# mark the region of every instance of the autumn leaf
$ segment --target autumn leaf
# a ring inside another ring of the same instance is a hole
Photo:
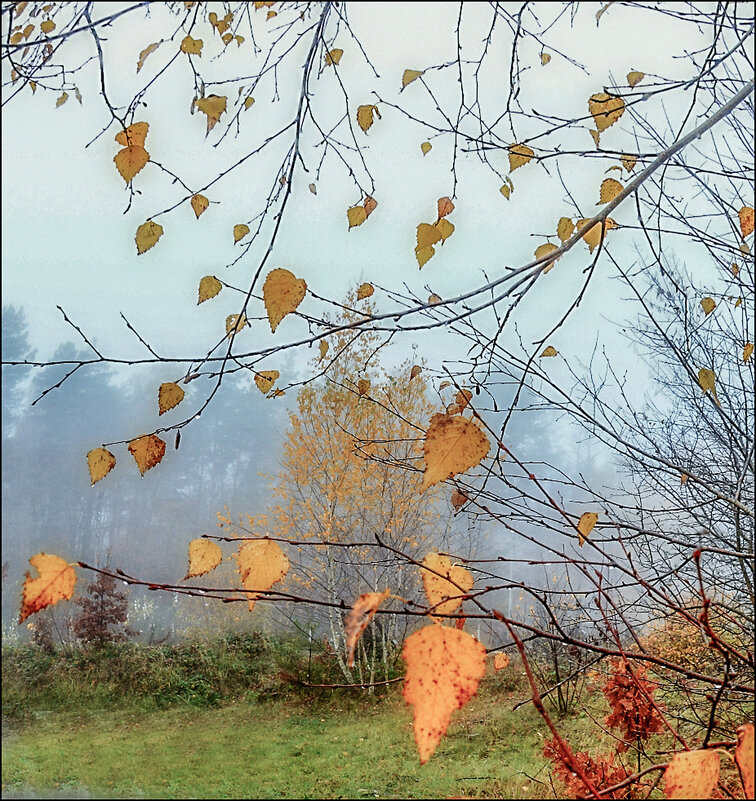
[[[711,392],[718,406],[720,404],[715,387],[716,377],[714,371],[707,368],[700,368],[698,375],[699,384],[704,393]]]
[[[421,143],[420,147],[422,152],[424,156],[432,149],[432,147],[431,143],[426,141],[426,142]]]
[[[238,224],[233,227],[234,244],[238,243],[242,239],[249,234],[250,230],[249,226],[245,224]]]
[[[422,367],[418,365],[413,365],[410,372],[410,380],[411,380],[418,376],[422,371]]]
[[[115,141],[125,147],[144,147],[147,134],[149,130],[149,124],[145,122],[138,122],[129,126],[124,130],[119,131],[115,136]]]
[[[620,119],[625,109],[625,104],[621,97],[610,95],[606,93],[598,93],[591,96],[588,101],[589,112],[592,116],[595,122],[597,130],[599,134],[611,126]]]
[[[485,647],[465,631],[438,625],[429,625],[415,632],[406,639],[402,653],[407,666],[403,691],[404,699],[413,706],[414,726],[414,737],[418,748],[421,765],[428,760],[447,730],[453,711],[460,709],[476,694],[479,682],[485,673]]]
[[[277,543],[268,538],[246,542],[241,545],[236,556],[237,563],[243,586],[248,590],[253,591],[247,593],[249,612],[253,609],[255,601],[260,597],[259,592],[263,592],[268,590],[285,576],[289,568],[289,560]]]
[[[554,357],[558,355],[558,351],[552,346],[547,346],[541,353],[538,358],[547,357]]]
[[[595,525],[598,519],[598,514],[594,512],[584,512],[580,518],[577,527],[579,535],[579,546],[582,547]]]
[[[363,206],[365,209],[368,218],[372,212],[377,208],[378,203],[374,198],[370,196],[366,196],[363,202]]]
[[[357,383],[357,391],[359,396],[361,397],[365,395],[369,392],[370,388],[370,381],[367,379],[359,379]]]
[[[151,220],[149,220],[138,227],[135,238],[138,255],[142,254],[154,246],[163,234],[163,227]]]
[[[227,338],[230,339],[237,333],[241,331],[248,323],[244,314],[231,314],[226,319],[225,325]]]
[[[682,473],[680,479],[680,484],[683,485],[688,482],[689,477],[686,473]]]
[[[754,799],[754,727],[753,723],[748,723],[738,728],[737,733],[737,738],[738,742],[735,751],[735,760],[739,769],[746,799]]]
[[[454,233],[455,227],[451,222],[446,219],[440,219],[433,225],[440,234],[441,245]]]
[[[633,171],[637,162],[637,156],[631,155],[626,154],[621,157],[621,161],[626,171],[629,173]]]
[[[674,754],[664,773],[665,785],[665,797],[675,799],[707,799],[711,797],[719,779],[720,763],[719,753],[714,750],[683,751]]]
[[[200,194],[196,194],[191,199],[190,204],[197,218],[199,218],[204,211],[209,207],[209,200],[204,196]]]
[[[373,115],[376,114],[380,118],[382,118],[377,106],[373,105],[362,105],[358,107],[356,118],[357,117],[358,124],[365,134],[373,124],[374,120]]]
[[[105,448],[100,447],[89,451],[87,455],[88,466],[91,479],[91,486],[92,486],[107,475],[113,468],[116,464],[116,460],[113,454]]]
[[[409,69],[405,69],[403,74],[402,81],[402,90],[408,85],[423,75],[423,71]]]
[[[178,405],[184,399],[184,390],[177,384],[173,382],[168,382],[160,385],[158,393],[159,415],[163,414]]]
[[[144,65],[146,58],[150,55],[157,50],[161,43],[162,42],[158,42],[149,45],[144,49],[140,52],[136,71],[138,73]]]
[[[280,372],[276,370],[272,370],[268,371],[262,371],[255,374],[255,384],[262,394],[265,395],[271,390],[280,376]]]
[[[64,91],[56,101],[56,108],[62,106],[67,100],[69,96],[68,93]]]
[[[751,357],[754,350],[754,344],[749,342],[744,346],[742,360],[743,358],[743,363],[747,363]]]
[[[325,340],[321,340],[319,344],[319,348],[320,360],[322,361],[325,357],[328,351],[329,347],[329,343]]]
[[[563,217],[558,221],[557,234],[561,242],[566,242],[571,237],[575,230],[575,226],[571,218]]]
[[[348,667],[354,667],[354,652],[358,640],[382,603],[390,595],[390,591],[387,589],[380,593],[374,592],[362,594],[353,605],[344,622],[345,637],[348,662]]]
[[[541,53],[540,59],[541,61],[541,65],[544,66],[549,63],[551,59],[551,55],[547,53]]]
[[[465,389],[461,389],[456,393],[455,398],[455,403],[460,407],[460,412],[464,410],[468,405],[472,398],[472,391]]]
[[[559,249],[558,247],[552,243],[544,243],[537,248],[534,252],[535,259],[539,259]],[[548,262],[543,266],[542,271],[544,274],[549,272],[553,267],[556,260],[561,257],[557,257],[557,259]]]
[[[273,334],[282,320],[286,315],[295,311],[304,297],[307,289],[307,283],[302,279],[298,279],[289,270],[278,268],[271,271],[266,278],[263,288],[263,298],[271,329]]]
[[[148,470],[160,463],[164,455],[166,446],[165,442],[155,435],[152,434],[139,437],[131,441],[128,446],[129,452],[133,455],[142,476]]]
[[[463,507],[467,503],[468,499],[465,494],[455,489],[451,496],[450,502],[453,508],[457,511]]]
[[[619,227],[614,220],[608,218],[602,223],[596,223],[584,233],[582,237],[588,246],[591,253],[601,243],[602,233],[602,227],[605,233],[614,228]],[[581,219],[577,221],[576,227],[579,229],[589,222],[589,219]]]
[[[202,278],[199,285],[198,296],[199,294],[197,305],[216,296],[222,290],[222,284],[216,277],[209,275]]]
[[[340,61],[343,54],[343,49],[336,48],[331,50],[325,54],[325,65],[328,66],[338,65]]]
[[[488,454],[490,443],[479,427],[471,420],[461,417],[442,414],[434,414],[426,434],[423,447],[425,460],[424,476],[421,491],[427,490],[431,486],[457,474],[463,473],[479,464]]]
[[[374,291],[373,285],[369,283],[364,283],[359,286],[357,293],[357,299],[360,300],[367,298],[373,295]]]
[[[716,302],[712,298],[707,296],[701,299],[700,304],[704,311],[707,316],[712,313],[716,306]]]
[[[360,225],[367,220],[368,215],[365,207],[360,205],[358,206],[350,207],[347,211],[347,216],[349,224],[349,229]]]
[[[181,52],[188,54],[198,55],[201,56],[201,52],[203,45],[203,40],[199,39],[193,39],[190,35],[186,35],[182,41],[180,47]]]
[[[220,547],[216,543],[204,538],[195,538],[189,544],[189,565],[187,573],[183,580],[203,575],[211,571],[221,563],[222,559],[222,552]]]
[[[317,188],[315,183],[310,183],[308,186],[309,190],[313,195],[317,195]]]
[[[51,20],[47,19],[40,24],[40,28],[43,33],[48,34],[52,33],[56,27],[55,23]]]
[[[465,568],[459,565],[453,565],[449,557],[431,551],[424,558],[422,564],[424,569],[421,571],[424,591],[430,608],[430,613],[439,615],[452,614],[462,605],[465,595],[472,589],[474,582],[473,575]]]
[[[615,179],[608,178],[603,181],[600,188],[600,199],[598,203],[600,205],[608,203],[615,199],[622,191],[624,186]]]
[[[498,652],[494,654],[494,668],[497,672],[508,667],[510,663],[510,659],[508,655],[504,652]]]
[[[253,104],[254,106],[255,101],[254,97],[250,96],[248,96],[244,101],[243,105],[244,105],[245,110],[248,110]]]
[[[206,136],[211,131],[222,115],[226,110],[227,97],[212,94],[207,97],[196,100],[195,105],[207,118],[207,127]]]
[[[509,157],[510,173],[529,162],[534,156],[534,151],[529,147],[525,145],[521,145],[513,144],[508,147]]]
[[[436,226],[425,223],[420,223],[417,228],[417,232],[416,236],[418,249],[438,243],[442,238],[442,233]]]
[[[510,184],[504,184],[500,187],[500,191],[503,196],[509,201],[511,194],[512,190],[511,181]]]
[[[754,208],[744,206],[738,211],[738,215],[742,237],[744,239],[754,231],[754,221],[755,217]]]
[[[28,570],[23,586],[19,625],[31,615],[61,600],[72,598],[76,577],[73,567],[60,557],[42,552],[30,557],[29,562],[39,573],[38,578],[32,578]]]
[[[629,87],[634,88],[645,77],[645,73],[638,71],[632,71],[627,74],[627,80]]]
[[[128,185],[131,181],[149,161],[149,155],[144,147],[136,145],[124,148],[115,155],[114,161],[118,171]]]
[[[433,293],[429,295],[427,303],[430,305],[435,305],[442,302],[442,298],[436,294]]]

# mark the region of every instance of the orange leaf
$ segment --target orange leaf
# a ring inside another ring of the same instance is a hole
[[[739,220],[742,236],[744,239],[754,231],[754,222],[755,216],[754,209],[750,207],[742,207],[738,213]]]
[[[374,287],[369,283],[364,283],[360,285],[357,291],[357,299],[361,300],[371,296],[374,292]]]
[[[369,392],[370,388],[370,381],[367,379],[359,379],[357,383],[357,390],[360,397],[365,395]]]
[[[465,596],[473,586],[474,579],[470,571],[460,565],[453,565],[449,557],[431,551],[424,557],[422,574],[423,586],[432,614],[450,614],[456,611],[462,604]]]
[[[460,411],[463,411],[468,405],[472,397],[472,392],[466,389],[462,389],[456,393],[455,398],[455,403],[460,407]]]
[[[438,212],[438,220],[440,220],[449,214],[453,211],[455,207],[453,203],[449,197],[443,197],[438,200],[437,204]]]
[[[589,252],[591,252],[601,243],[602,235],[602,223],[596,223],[581,236],[589,247]],[[608,217],[603,223],[604,235],[611,229],[619,227],[615,221]],[[579,229],[589,222],[589,219],[579,219],[576,226]]]
[[[137,145],[133,145],[120,150],[113,159],[118,171],[128,185],[136,174],[138,174],[149,161],[149,155],[143,146]]]
[[[189,543],[189,568],[184,580],[203,575],[211,571],[220,564],[222,557],[222,552],[219,546],[215,543],[204,538],[196,538]]]
[[[23,588],[19,625],[32,614],[37,612],[64,599],[72,598],[76,578],[74,569],[65,560],[60,557],[41,552],[33,556],[29,560],[30,564],[39,571],[39,577],[33,579],[27,570]]]
[[[87,454],[87,458],[91,481],[92,486],[107,475],[113,468],[116,464],[116,460],[113,454],[103,447],[90,450]]]
[[[617,122],[624,112],[625,108],[625,104],[621,97],[614,96],[604,93],[598,93],[591,96],[588,101],[588,105],[589,111],[595,122],[597,130],[599,134]]]
[[[424,445],[425,469],[421,492],[437,483],[478,465],[488,454],[490,444],[484,433],[473,421],[462,417],[442,414],[434,414],[425,437]]]
[[[418,376],[422,371],[422,367],[418,365],[413,365],[410,372],[410,380],[411,380]]]
[[[754,349],[754,344],[749,342],[744,346],[743,351],[743,363],[747,363],[751,357],[753,353]]]
[[[558,351],[552,346],[547,346],[542,352],[539,356],[539,358],[544,357],[554,357],[558,355]]]
[[[159,416],[178,405],[184,399],[184,390],[178,384],[171,382],[167,382],[160,385],[158,394],[159,408]]]
[[[259,591],[247,593],[249,612],[253,609],[255,601],[260,597],[259,592],[268,590],[285,576],[289,568],[289,560],[278,544],[268,538],[246,542],[241,545],[236,556],[239,571],[243,586],[248,590]]]
[[[676,799],[710,799],[719,779],[720,763],[718,751],[704,750],[675,753],[673,757],[665,771],[665,797]]]
[[[372,212],[377,208],[378,203],[374,198],[370,196],[366,196],[363,202],[363,206],[365,210],[367,216],[369,217]]]
[[[428,760],[447,730],[453,711],[461,708],[476,694],[479,682],[485,673],[485,649],[480,642],[464,631],[438,625],[429,625],[415,632],[405,641],[402,654],[407,666],[403,692],[405,700],[414,707],[414,735],[422,765]]]
[[[598,519],[598,514],[593,512],[586,512],[581,515],[577,526],[579,534],[579,546],[582,546],[587,539],[590,533],[594,527]]]
[[[190,199],[191,206],[197,218],[199,218],[204,211],[209,207],[209,200],[204,196],[200,194],[196,194]]]
[[[754,726],[751,722],[738,728],[737,733],[738,743],[735,752],[735,759],[741,774],[741,777],[746,799],[754,799]]]
[[[278,268],[273,270],[268,274],[263,287],[263,299],[273,334],[282,320],[286,315],[296,310],[304,297],[307,289],[307,283],[302,279],[298,279],[289,270]]]
[[[161,461],[164,455],[166,446],[165,442],[155,435],[152,434],[139,437],[130,442],[128,446],[128,450],[133,456],[142,475]]]
[[[115,137],[115,141],[125,147],[144,147],[146,138],[149,128],[149,124],[145,122],[139,122],[129,126],[124,130],[118,132]]]
[[[494,668],[497,672],[501,670],[506,668],[510,663],[509,655],[504,652],[497,652],[494,656]]]
[[[382,603],[390,595],[389,588],[380,593],[375,592],[362,594],[353,605],[344,622],[348,660],[348,667],[352,667],[354,663],[354,653],[357,642],[363,632]]]
[[[513,144],[508,147],[509,155],[510,172],[511,172],[528,163],[534,156],[534,151],[529,147],[525,145],[521,145]]]
[[[454,490],[451,497],[450,501],[455,511],[457,511],[464,506],[468,499],[466,495],[458,490]]]

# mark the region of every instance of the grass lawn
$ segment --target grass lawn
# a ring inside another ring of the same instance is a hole
[[[412,717],[398,690],[380,702],[336,699],[331,703],[290,699],[260,703],[245,701],[210,709],[180,706],[160,711],[97,710],[38,713],[34,720],[12,726],[4,735],[2,762],[3,797],[66,796],[197,798],[397,797],[420,798],[460,796],[481,797],[553,797],[541,751],[545,727],[530,705],[511,711],[520,694],[486,692],[482,686],[480,695],[455,715],[448,733],[427,765],[420,767],[412,735]]]

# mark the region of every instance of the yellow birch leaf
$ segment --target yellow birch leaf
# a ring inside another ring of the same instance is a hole
[[[90,450],[87,454],[88,465],[92,486],[106,476],[112,470],[116,463],[116,460],[113,454],[105,448],[100,447],[95,449]]]
[[[621,161],[626,171],[629,173],[633,171],[636,165],[637,161],[637,156],[628,154],[626,154],[621,157]]]
[[[373,295],[374,291],[374,287],[369,283],[364,283],[360,285],[357,291],[357,299],[360,300],[364,299]]]
[[[736,308],[740,306],[742,302],[742,298],[738,298],[735,304],[735,308]]]
[[[207,127],[206,136],[211,131],[222,115],[226,110],[227,97],[213,94],[195,101],[195,105],[207,118]]]
[[[350,668],[354,666],[354,652],[358,640],[380,606],[390,593],[389,588],[380,593],[375,592],[362,594],[353,605],[344,622],[344,627],[348,664]]]
[[[720,405],[715,387],[716,377],[714,371],[707,368],[700,368],[698,375],[699,384],[704,393],[711,392],[718,406]]]
[[[365,395],[369,392],[370,388],[370,381],[367,379],[359,379],[357,383],[357,391],[359,396],[361,397]]]
[[[225,325],[227,338],[230,339],[237,333],[241,331],[248,323],[244,314],[232,314],[227,317]]]
[[[259,540],[249,541],[242,544],[236,555],[237,563],[243,586],[252,592],[246,593],[249,611],[253,609],[255,601],[260,597],[259,593],[268,590],[285,576],[289,568],[289,559],[276,542],[266,538]]]
[[[509,157],[510,173],[529,162],[534,156],[534,151],[529,147],[525,145],[521,145],[513,144],[508,147]]]
[[[579,535],[579,546],[582,547],[595,525],[598,519],[598,514],[593,512],[584,512],[580,518],[577,527]]]
[[[234,36],[231,32],[227,32],[221,37],[223,42],[226,47],[234,37]]]
[[[29,84],[33,94],[35,94],[36,93],[37,83],[34,81],[30,81]]]
[[[245,224],[236,224],[233,229],[234,240],[234,244],[236,244],[250,232],[249,226]]]
[[[139,437],[131,441],[127,448],[134,458],[142,476],[148,470],[160,463],[164,455],[166,447],[165,442],[155,435],[153,434]]]
[[[446,219],[440,219],[433,225],[440,234],[442,244],[452,235],[455,229],[454,225]]]
[[[253,104],[254,106],[255,101],[254,97],[249,96],[251,97],[247,97],[244,101],[244,104],[245,110],[249,109]]]
[[[328,351],[329,347],[329,343],[324,340],[320,340],[319,346],[320,360],[324,359]]]
[[[349,229],[361,225],[367,219],[368,215],[364,206],[356,206],[348,209],[347,214],[349,225]]]
[[[204,196],[200,194],[196,194],[191,199],[190,204],[197,218],[199,218],[204,211],[209,207],[209,200]]]
[[[245,37],[244,37],[240,35],[236,35],[234,38],[237,43],[237,46],[240,47],[243,43],[245,41]]]
[[[23,32],[19,31],[15,31],[10,37],[10,45],[17,45],[24,39]],[[14,69],[11,73],[11,79],[14,84],[18,78],[18,72]]]
[[[497,672],[509,666],[510,662],[509,656],[504,652],[497,652],[494,656],[494,668]]]
[[[632,71],[627,74],[627,80],[629,87],[634,88],[645,77],[645,73],[638,71]]]
[[[417,228],[417,248],[423,248],[438,243],[442,238],[442,233],[436,226],[425,223],[420,223]]]
[[[125,147],[145,146],[145,142],[149,129],[149,124],[145,122],[138,122],[129,126],[124,130],[119,131],[115,136],[115,141]]]
[[[551,59],[551,55],[547,53],[541,53],[540,60],[541,58],[541,65],[544,66],[549,63]]]
[[[296,310],[304,297],[307,289],[307,283],[302,279],[297,279],[289,270],[278,268],[271,271],[266,278],[263,288],[263,298],[271,329],[274,334],[279,324],[286,315]]]
[[[432,147],[431,143],[426,141],[426,142],[421,143],[420,147],[423,154],[423,155],[427,155],[427,154],[432,148]]]
[[[552,346],[547,346],[542,352],[538,358],[545,357],[554,357],[558,355],[558,351]]]
[[[277,12],[273,10],[269,10],[266,16],[266,20],[269,20],[277,16]]]
[[[411,380],[418,376],[422,371],[422,367],[418,365],[413,365],[410,371],[410,380]]]
[[[222,284],[216,277],[209,275],[202,278],[199,285],[197,305],[216,296],[222,290]]]
[[[325,58],[325,62],[326,66],[338,65],[343,54],[343,49],[336,48],[326,53]]]
[[[744,346],[743,353],[743,362],[746,363],[748,362],[752,355],[754,350],[754,344],[749,342]]]
[[[60,557],[42,552],[30,557],[29,562],[39,573],[38,578],[32,578],[28,570],[23,586],[21,607],[19,621],[19,625],[31,615],[61,600],[72,598],[76,579],[74,568]]]
[[[77,86],[74,90],[75,96],[80,105],[82,104],[82,96]]]
[[[575,226],[571,218],[561,217],[557,227],[557,234],[560,240],[564,243],[572,236],[575,230]]]
[[[195,538],[189,544],[189,562],[188,571],[183,580],[203,575],[211,571],[221,563],[222,559],[222,552],[220,547],[216,543],[204,538]]]
[[[588,101],[589,112],[592,116],[596,125],[597,131],[600,134],[620,119],[625,109],[623,98],[605,93],[598,93],[591,96]]]
[[[24,2],[19,2],[15,4],[14,9],[14,14],[16,18],[22,15],[24,11],[28,4],[25,0]]]
[[[203,40],[199,39],[194,39],[188,34],[182,41],[180,47],[181,52],[188,54],[199,55],[200,57],[203,45]]]
[[[594,130],[590,128],[589,132],[594,142],[596,148],[598,149],[600,144],[600,135],[599,131]]]
[[[623,189],[623,185],[616,180],[611,178],[608,178],[603,181],[600,188],[600,196],[599,205],[608,203],[618,196]]]
[[[418,749],[421,764],[427,762],[447,730],[453,711],[460,709],[476,694],[479,682],[485,673],[486,650],[479,641],[464,631],[439,625],[429,625],[415,632],[406,639],[401,653],[407,666],[403,691],[404,699],[413,706],[414,736]]]
[[[151,220],[138,227],[135,238],[138,254],[140,255],[154,246],[163,234],[163,227]]]
[[[139,145],[133,145],[123,149],[116,154],[114,161],[118,171],[128,185],[136,174],[138,174],[149,161],[149,155],[145,148]]]
[[[167,382],[160,385],[158,394],[159,412],[159,416],[178,405],[183,399],[185,394],[183,389],[177,384],[173,382]]]
[[[750,251],[748,244],[744,241],[739,245],[739,249],[742,254],[747,255],[751,252]]]
[[[157,50],[161,43],[162,42],[157,42],[147,46],[147,47],[140,52],[136,71],[137,73],[141,70],[144,65],[146,58],[150,55]]]
[[[403,74],[402,81],[402,89],[423,75],[424,71],[415,70],[409,69],[405,69]]]
[[[488,454],[490,444],[484,433],[474,422],[463,417],[435,413],[431,419],[429,427],[426,433],[423,447],[425,462],[424,476],[421,492],[433,485],[477,466]]]
[[[48,34],[52,33],[56,27],[54,21],[47,19],[40,24],[40,28],[43,33]]]
[[[359,106],[357,112],[356,116],[358,124],[365,134],[373,124],[374,120],[374,112],[380,118],[382,118],[377,106],[368,104]]]
[[[512,190],[511,186],[507,184],[503,184],[500,189],[501,194],[508,200],[509,200]]]
[[[422,268],[430,259],[435,253],[435,249],[430,244],[425,246],[417,246],[415,249],[415,254],[420,268]]]
[[[749,723],[742,726],[737,729],[737,745],[735,751],[735,760],[740,772],[745,798],[750,799],[754,799],[754,727],[753,723]]]
[[[591,253],[601,243],[602,235],[602,227],[605,232],[618,227],[614,220],[608,218],[602,223],[596,223],[584,233],[582,237],[588,246]],[[588,219],[580,219],[575,226],[579,229],[590,221]]]
[[[731,266],[731,271],[733,276],[736,277],[740,274],[739,273],[740,269],[738,265],[733,262]]]
[[[62,106],[67,100],[69,96],[67,92],[64,91],[58,99],[57,98],[56,104],[56,108]]]
[[[462,606],[464,598],[472,588],[474,583],[474,578],[470,571],[459,565],[453,565],[449,557],[435,552],[430,552],[423,558],[422,566],[426,569],[421,570],[424,591],[432,614],[444,615],[453,613]]]
[[[716,307],[716,302],[712,298],[707,296],[701,299],[700,304],[704,311],[707,317]]]
[[[535,259],[538,259],[551,253],[558,249],[558,247],[552,243],[544,243],[537,248],[534,252]],[[561,257],[557,257],[555,260],[547,262],[541,271],[545,274],[549,272],[553,267],[556,260]]]
[[[683,751],[674,754],[664,773],[665,785],[665,797],[673,799],[710,799],[719,779],[720,765],[719,753],[714,750]]]
[[[743,239],[744,239],[754,231],[754,217],[755,213],[753,208],[743,206],[738,212],[740,226]]]
[[[262,371],[255,374],[255,384],[262,394],[265,395],[271,390],[280,376],[280,372],[276,370],[271,370],[267,371]]]

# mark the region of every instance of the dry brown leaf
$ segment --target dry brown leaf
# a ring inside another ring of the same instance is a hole
[[[428,304],[433,305],[437,304],[442,302],[442,298],[433,292],[428,298]]]
[[[39,573],[38,578],[32,578],[28,570],[23,586],[19,625],[31,615],[61,600],[72,598],[76,579],[74,568],[60,557],[42,552],[30,557],[29,562]]]
[[[468,499],[466,495],[458,490],[455,489],[451,497],[450,501],[453,508],[457,511],[463,507],[467,503]]]
[[[454,204],[450,198],[446,196],[438,199],[437,204],[438,215],[437,219],[440,220],[453,212],[455,207]]]
[[[324,340],[320,340],[319,346],[320,360],[324,359],[328,351],[329,347],[329,343]]]
[[[418,376],[422,371],[422,367],[418,365],[413,365],[410,371],[410,380],[411,380]]]
[[[754,221],[755,217],[754,208],[744,206],[738,211],[738,215],[741,232],[743,239],[750,235],[754,230]]]
[[[435,413],[431,419],[425,438],[423,447],[425,460],[424,478],[421,491],[454,475],[463,473],[479,464],[488,454],[490,444],[486,436],[474,422],[462,417]]]
[[[430,757],[448,728],[453,710],[461,708],[476,694],[479,682],[485,673],[485,648],[475,638],[463,631],[438,625],[429,625],[415,632],[406,639],[402,653],[407,666],[403,691],[404,699],[413,706],[414,733],[421,764],[425,763]]]
[[[127,448],[134,458],[142,476],[148,470],[160,463],[164,455],[167,444],[154,434],[139,437],[131,441]]]
[[[540,58],[542,67],[549,63],[551,59],[551,55],[547,53],[542,52]]]
[[[560,240],[564,243],[571,237],[575,230],[575,226],[571,218],[561,217],[557,227],[557,234]]]
[[[250,230],[249,226],[245,224],[238,224],[233,227],[234,244],[238,243],[242,239],[249,234]]]
[[[289,560],[277,543],[269,539],[263,539],[245,542],[240,546],[236,558],[243,586],[250,591],[246,593],[249,611],[253,609],[256,600],[260,597],[260,593],[268,590],[285,576],[289,568]]]
[[[584,233],[582,237],[588,246],[591,253],[601,243],[602,235],[602,229],[605,232],[619,227],[613,219],[608,218],[602,223],[596,223]],[[579,229],[590,221],[587,219],[581,219],[577,221],[576,227]]]
[[[366,212],[366,215],[369,217],[372,212],[377,208],[378,203],[372,196],[367,196],[363,202],[363,206]]]
[[[105,448],[100,447],[95,449],[90,450],[87,454],[88,465],[92,486],[106,476],[112,470],[116,463],[116,460],[113,454]]]
[[[305,296],[307,285],[303,279],[298,279],[289,270],[278,268],[271,271],[266,278],[263,288],[263,298],[271,329],[273,334],[282,320],[286,315],[295,311]]]
[[[225,326],[227,339],[230,339],[243,329],[248,324],[244,314],[231,314],[226,319]]]
[[[359,379],[357,383],[357,391],[359,396],[361,397],[365,395],[369,392],[370,388],[370,381],[367,379]]]
[[[753,723],[748,723],[738,728],[737,733],[737,737],[738,743],[735,750],[735,760],[739,769],[746,799],[754,799],[754,727]]]
[[[621,161],[626,171],[629,173],[633,171],[636,165],[637,161],[637,156],[631,155],[626,154],[621,157]]]
[[[751,357],[754,350],[754,344],[749,342],[744,345],[743,353],[742,360],[743,358],[743,363],[747,363]]]
[[[358,640],[382,603],[390,595],[390,591],[387,589],[380,593],[374,592],[362,594],[353,605],[344,622],[344,627],[348,664],[350,668],[354,666],[354,652]]]
[[[188,571],[183,580],[203,575],[211,571],[221,563],[222,559],[222,552],[220,547],[216,543],[204,538],[195,538],[189,544],[189,564]]]
[[[144,49],[140,52],[136,71],[138,73],[144,65],[146,58],[151,54],[157,50],[161,43],[162,42],[158,42],[149,45]]]
[[[183,389],[177,384],[173,382],[167,382],[160,385],[158,393],[159,416],[178,405],[183,399],[185,394]]]

